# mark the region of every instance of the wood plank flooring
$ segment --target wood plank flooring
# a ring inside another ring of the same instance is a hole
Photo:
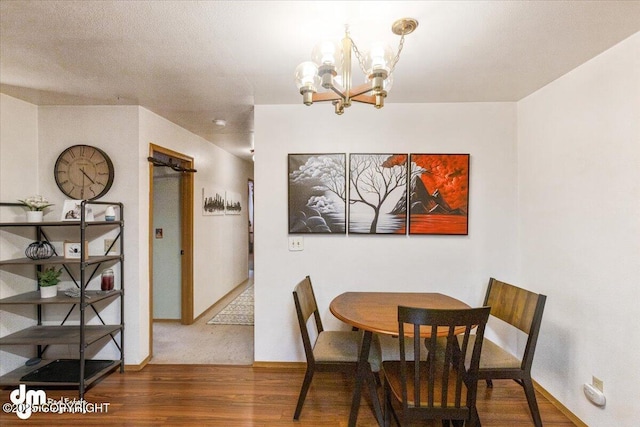
[[[350,377],[334,373],[316,373],[299,421],[293,421],[292,418],[304,372],[303,368],[257,368],[246,366],[199,365],[149,365],[139,372],[113,373],[88,390],[84,399],[91,404],[109,403],[107,413],[65,414],[35,413],[27,420],[21,420],[14,414],[0,413],[1,426],[47,425],[154,426],[253,426],[258,427],[285,426],[298,427],[347,426],[353,381]],[[494,389],[487,389],[484,383],[479,384],[478,410],[484,427],[533,426],[523,390],[514,381],[494,381]],[[550,427],[575,425],[539,393],[538,400],[544,425]],[[376,426],[365,392],[359,414],[358,426]],[[77,390],[62,390],[46,389],[47,398],[77,398]],[[13,388],[0,390],[1,403],[11,402],[9,395]]]

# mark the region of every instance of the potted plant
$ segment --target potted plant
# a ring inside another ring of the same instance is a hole
[[[57,285],[60,281],[60,276],[62,273],[62,268],[57,270],[53,267],[50,267],[42,271],[37,272],[40,288],[41,298],[46,298],[55,297],[57,294]]]
[[[49,203],[47,199],[40,195],[34,195],[21,200],[17,200],[28,209],[27,214],[27,222],[41,222],[43,218],[43,213],[44,209],[54,204]]]

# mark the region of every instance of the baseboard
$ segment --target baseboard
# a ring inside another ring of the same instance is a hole
[[[258,361],[254,361],[252,366],[255,368],[278,368],[297,369],[306,368],[306,362],[280,362]]]
[[[546,390],[539,384],[535,381],[533,381],[534,387],[541,394],[555,407],[572,422],[579,427],[588,427],[588,425],[581,420],[567,408],[550,393]]]
[[[125,364],[125,371],[133,372],[142,370],[149,362],[151,358],[149,355],[143,362],[137,365],[129,365]]]

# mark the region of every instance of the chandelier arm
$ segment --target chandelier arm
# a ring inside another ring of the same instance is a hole
[[[344,99],[344,95],[330,92],[323,92],[321,93],[313,93],[313,94],[312,98],[313,102],[322,102],[329,101],[342,100]]]
[[[351,98],[365,94],[371,91],[372,89],[371,85],[367,83],[366,83],[359,85],[351,89],[349,93],[349,97]]]
[[[353,97],[350,99],[353,101],[366,104],[375,105],[376,103],[376,97],[372,95],[361,94]]]
[[[347,98],[347,95],[346,95],[336,87],[332,85],[331,87],[330,87],[333,92],[337,95],[344,100],[348,99]]]

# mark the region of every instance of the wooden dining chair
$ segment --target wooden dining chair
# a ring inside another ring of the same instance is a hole
[[[293,292],[293,296],[307,363],[305,374],[294,415],[294,420],[298,420],[315,372],[324,372],[328,371],[349,373],[355,380],[359,352],[363,335],[362,331],[326,331],[323,327],[310,277],[306,276],[302,281],[297,284]],[[371,397],[377,399],[376,378],[374,374],[380,372],[380,350],[379,345],[375,339],[371,346],[368,360],[370,367],[367,382]],[[309,326],[311,315],[314,319],[315,333],[310,333]],[[316,337],[312,344],[312,336]]]
[[[546,299],[545,295],[534,293],[507,283],[490,278],[484,304],[491,306],[491,314],[518,329],[528,335],[522,358],[518,358],[489,340],[485,339],[485,347],[480,362],[479,378],[487,380],[487,386],[492,387],[492,379],[513,379],[523,387],[534,423],[536,427],[542,427],[542,423],[533,386],[531,375],[531,369]]]
[[[490,309],[489,307],[450,310],[417,308],[399,306],[398,311],[400,361],[383,361],[382,368],[384,383],[384,396],[385,405],[384,418],[385,426],[389,426],[394,402],[399,402],[403,421],[428,420],[441,420],[444,426],[449,426],[449,421],[453,421],[454,425],[461,426],[466,422],[468,426],[480,426],[479,419],[476,408],[477,376],[484,332]],[[461,349],[466,352],[468,348],[472,348],[469,368],[465,368],[463,357],[453,357],[459,344],[456,335],[460,337]],[[449,343],[440,351],[427,351],[427,348],[436,348],[438,329],[447,331],[445,341]],[[411,360],[407,358],[406,344],[407,340],[412,345],[414,356]],[[420,335],[421,328],[427,328],[431,336],[424,342]],[[427,360],[421,360],[421,353],[428,353]],[[472,334],[472,329],[476,327],[476,333]],[[405,326],[409,324],[410,328],[405,330]]]
[[[485,338],[478,373],[479,379],[485,379],[489,388],[493,387],[492,380],[503,379],[510,379],[515,381],[523,387],[535,427],[543,427],[531,376],[531,369],[540,328],[546,297],[498,280],[490,278],[484,302],[484,306],[491,306],[491,315],[518,329],[528,335],[522,358],[517,357],[490,340]]]

